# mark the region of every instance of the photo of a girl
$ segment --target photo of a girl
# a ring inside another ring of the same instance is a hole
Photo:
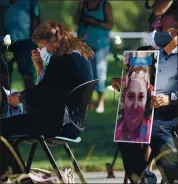
[[[122,82],[120,92],[120,96],[118,110],[116,125],[115,132],[114,141],[119,142],[145,143],[149,143],[150,141],[152,121],[153,111],[151,107],[151,96],[154,92],[155,80],[156,77],[155,72],[156,60],[158,57],[157,51],[137,51],[131,52],[125,52],[125,57],[124,64],[127,64],[127,70],[123,72]]]

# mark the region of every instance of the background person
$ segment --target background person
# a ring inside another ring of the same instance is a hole
[[[31,35],[34,30],[38,27],[40,20],[39,7],[38,0],[11,0],[9,4],[3,13],[3,30],[5,35],[7,34],[11,36],[12,42],[14,42],[10,48],[10,49],[13,53],[14,57],[13,59],[9,64],[10,78],[13,70],[13,63],[12,61],[16,61],[18,68],[19,73],[22,75],[25,87],[25,88],[29,88],[34,86],[33,77],[33,63],[31,57],[31,50],[37,46],[31,41]]]
[[[156,161],[156,163],[161,172],[164,181],[171,183],[178,181],[177,175],[178,171],[177,150],[177,139],[174,133],[178,126],[177,112],[178,96],[178,83],[177,78],[178,74],[177,67],[177,46],[175,45],[172,49],[170,53],[165,53],[165,48],[171,48],[169,44],[177,35],[170,30],[177,30],[178,20],[177,12],[174,10],[174,6],[173,6],[162,15],[160,23],[162,32],[154,32],[153,39],[156,44],[152,45],[153,47],[160,48],[160,53],[158,67],[158,74],[156,86],[156,95],[153,99],[153,107],[155,107],[154,119],[153,123],[151,143],[152,154],[155,158],[162,153],[164,153],[168,150],[170,150],[169,154],[164,155]],[[122,155],[127,174],[130,180],[133,181],[132,175],[135,174],[138,176],[141,176],[148,164],[144,157],[143,152],[141,155],[141,147],[137,146],[123,144],[122,151]],[[137,153],[133,160],[129,159],[128,155],[127,153],[128,149],[133,150]],[[147,173],[146,177],[149,182],[149,176]]]
[[[110,46],[109,31],[111,30],[113,23],[112,9],[110,5],[107,1],[103,0],[88,0],[84,1],[80,1],[79,4],[77,12],[75,16],[75,21],[78,25],[78,38],[82,39],[83,40],[92,48],[95,53],[95,58],[91,61],[94,75],[94,78],[99,79],[99,82],[96,88],[98,95],[97,105],[96,112],[100,113],[104,112],[104,97],[105,85],[107,74],[107,57],[109,52]]]
[[[72,31],[60,23],[52,22],[46,22],[38,27],[33,34],[32,39],[38,46],[41,58],[33,53],[32,57],[35,63],[40,62],[42,60],[48,63],[44,76],[37,86],[23,91],[19,93],[12,94],[8,99],[11,104],[15,107],[19,102],[23,103],[28,111],[28,114],[25,114],[1,120],[0,125],[1,131],[1,135],[7,138],[13,135],[22,134],[36,135],[55,136],[57,135],[66,136],[70,138],[75,138],[79,135],[80,131],[70,124],[62,125],[68,122],[63,122],[65,106],[65,103],[69,92],[79,85],[93,79],[93,74],[90,59],[92,59],[94,55],[93,51],[82,41],[74,37]],[[12,163],[11,155],[8,154],[6,149],[2,147],[1,152],[1,169],[0,167],[1,175]],[[40,70],[41,64],[37,66]]]

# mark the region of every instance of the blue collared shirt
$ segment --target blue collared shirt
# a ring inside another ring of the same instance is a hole
[[[157,94],[161,94],[161,93],[170,95],[172,93],[176,93],[177,90],[178,92],[178,54],[172,54],[168,56],[164,56],[162,49],[160,52],[158,67],[157,79],[156,86],[156,92]]]
[[[160,53],[158,66],[158,70],[156,82],[156,94],[163,94],[168,95],[170,96],[171,104],[171,105],[159,108],[155,110],[156,115],[163,117],[174,117],[172,118],[178,117],[178,113],[177,109],[178,103],[178,54],[172,54],[168,56],[165,56],[162,49],[161,51],[160,49]]]
[[[9,6],[5,12],[4,15],[4,30],[5,34],[7,34],[11,35],[11,39],[15,41],[24,40],[30,39],[31,35],[31,14],[33,14],[33,17],[38,16],[39,16],[39,9],[38,0],[16,0],[16,2]]]

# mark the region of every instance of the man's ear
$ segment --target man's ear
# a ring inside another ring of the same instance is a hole
[[[178,29],[178,21],[175,21],[174,24],[175,28]]]

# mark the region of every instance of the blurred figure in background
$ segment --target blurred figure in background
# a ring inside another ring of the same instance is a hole
[[[94,79],[95,78],[99,79],[99,83],[96,88],[96,90],[98,94],[97,106],[96,111],[98,113],[103,113],[104,111],[104,97],[105,85],[107,74],[107,58],[109,51],[110,44],[109,31],[111,30],[113,23],[112,9],[109,3],[105,0],[81,0],[79,3],[78,9],[75,16],[75,23],[78,24],[78,37],[83,40],[92,48],[95,53],[95,58],[91,61],[94,75]]]
[[[31,50],[36,47],[35,46],[31,40],[31,35],[33,31],[38,26],[40,21],[39,16],[39,7],[38,0],[5,0],[9,2],[7,3],[3,3],[7,6],[6,7],[3,13],[3,29],[4,35],[8,33],[11,37],[12,41],[14,41],[10,49],[13,53],[14,57],[12,61],[16,61],[18,65],[18,70],[21,75],[22,75],[25,87],[26,88],[30,88],[34,86],[33,77],[33,63],[31,57]],[[11,76],[13,68],[13,62],[10,62],[9,67],[10,76]]]

